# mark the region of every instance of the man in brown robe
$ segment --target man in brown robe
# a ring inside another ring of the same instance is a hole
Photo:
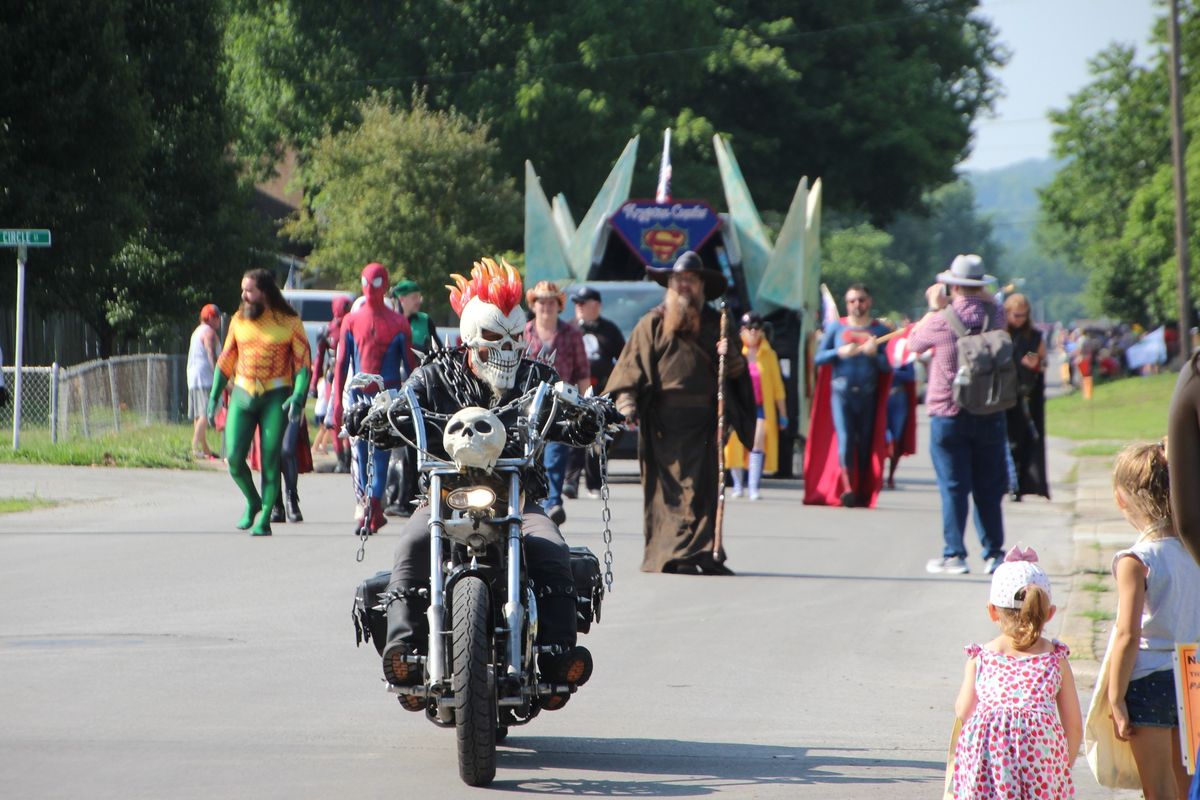
[[[713,552],[719,488],[717,426],[717,379],[719,354],[724,351],[726,372],[725,403],[728,430],[735,430],[743,441],[752,440],[754,417],[753,390],[746,363],[739,349],[720,339],[720,314],[704,302],[723,296],[727,284],[721,272],[706,268],[698,254],[687,250],[670,269],[647,268],[651,278],[667,287],[666,300],[637,323],[605,387],[626,419],[640,423],[639,456],[644,497],[645,550],[642,570],[648,572],[733,575],[724,564],[724,553]]]

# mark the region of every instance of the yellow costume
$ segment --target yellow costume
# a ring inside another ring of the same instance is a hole
[[[762,405],[765,415],[764,474],[772,474],[778,470],[778,431],[777,404],[785,401],[785,390],[777,356],[765,338],[760,343],[756,360],[759,370],[762,393]],[[734,432],[728,440],[724,452],[724,462],[727,468],[746,468],[749,463],[749,452]],[[748,356],[748,347],[743,346],[742,350],[743,356]]]
[[[239,312],[232,318],[224,350],[217,362],[217,371],[209,402],[209,418],[213,417],[227,383],[232,382],[226,430],[226,449],[231,476],[246,500],[246,510],[236,527],[240,529],[250,528],[254,536],[271,535],[270,515],[280,489],[280,455],[283,435],[290,417],[303,414],[310,375],[310,348],[300,317],[266,310],[257,319],[249,320]],[[263,488],[261,498],[253,484],[246,458],[256,429],[260,430],[261,442],[260,460]]]
[[[239,311],[231,320],[225,346],[216,366],[225,376],[250,394],[255,396],[276,388],[292,385],[294,376],[309,365],[310,349],[302,321],[298,316],[288,316],[267,310],[256,320],[246,320]]]

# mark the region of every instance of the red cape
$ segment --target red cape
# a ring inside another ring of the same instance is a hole
[[[804,504],[840,506],[841,485],[837,443],[831,412],[831,365],[819,367],[804,457]],[[887,458],[886,429],[887,398],[891,380],[890,372],[879,375],[876,393],[875,422],[873,427],[871,469],[869,475],[854,475],[856,483],[853,487],[857,495],[870,497],[866,507],[874,508],[881,488],[884,464]]]
[[[916,441],[916,420],[917,398],[914,380],[904,386],[907,404],[905,428],[901,438],[899,456],[905,456],[913,455],[917,452]]]
[[[296,453],[298,473],[303,474],[312,472],[314,468],[307,422],[305,421],[300,427],[297,439]],[[255,471],[261,471],[260,462],[260,430],[256,429],[247,460],[251,469]]]
[[[900,443],[899,456],[915,455],[916,451],[916,414],[917,406],[916,383],[914,379],[904,386],[907,404],[907,408],[905,426]],[[889,359],[894,368],[911,359],[907,351],[907,339],[914,325],[910,324],[907,328],[905,334],[892,339],[887,344]]]

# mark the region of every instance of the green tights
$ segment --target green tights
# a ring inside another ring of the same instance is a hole
[[[287,424],[287,414],[283,405],[292,393],[291,386],[274,389],[256,397],[251,395],[239,386],[235,386],[231,392],[226,423],[226,449],[230,473],[234,481],[246,499],[246,510],[236,526],[240,529],[250,528],[253,535],[271,535],[270,519],[271,511],[280,493],[280,455],[282,440]],[[256,428],[260,430],[260,464],[263,491],[261,498],[255,487],[250,469],[246,460]]]

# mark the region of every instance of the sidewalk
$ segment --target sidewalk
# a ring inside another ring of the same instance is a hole
[[[1070,490],[1074,492],[1074,518],[1073,522],[1074,568],[1060,638],[1072,649],[1071,661],[1085,717],[1106,647],[1117,604],[1117,594],[1110,567],[1115,553],[1133,542],[1136,534],[1114,504],[1111,475],[1113,456],[1080,456],[1075,459],[1076,479]],[[1141,791],[1101,789],[1109,797],[1124,800],[1142,797]],[[1068,490],[1067,486],[1054,486],[1056,492]]]

